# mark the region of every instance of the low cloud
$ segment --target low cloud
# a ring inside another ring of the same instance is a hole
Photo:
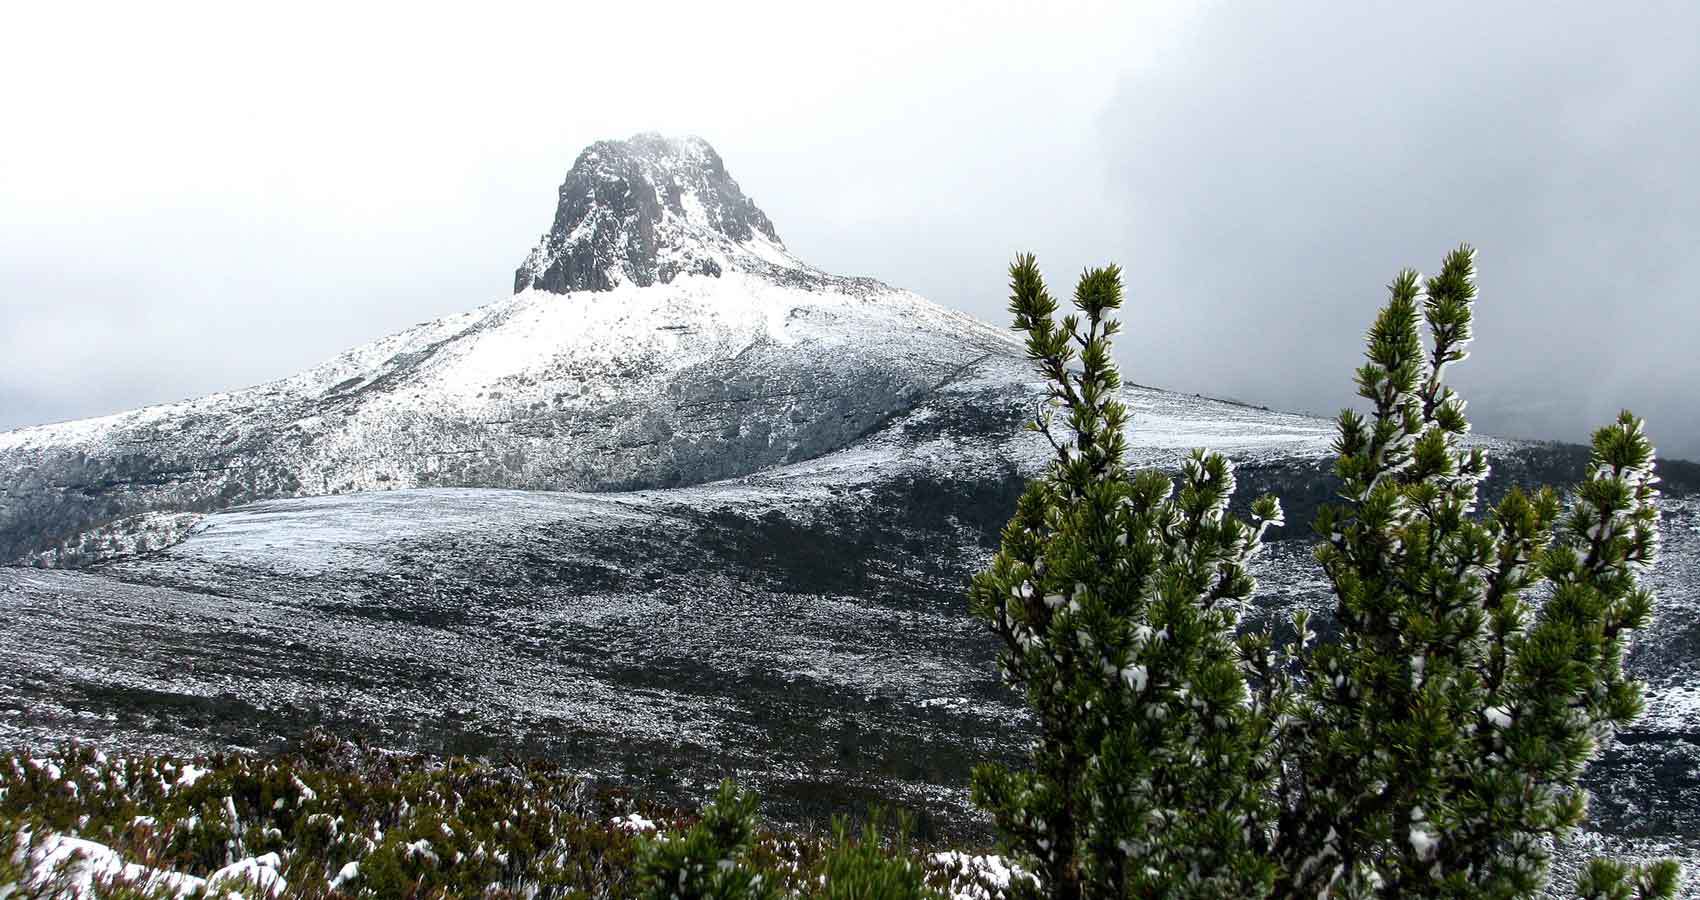
[[[1136,373],[1189,390],[1218,391],[1271,405],[1327,412],[1352,400],[1350,375],[1384,286],[1401,266],[1431,271],[1460,240],[1478,246],[1480,298],[1474,359],[1455,370],[1481,431],[1578,441],[1627,405],[1645,416],[1665,452],[1700,457],[1700,357],[1690,345],[1700,326],[1700,184],[1692,149],[1700,144],[1699,7],[1568,3],[1558,4],[1233,4],[1195,20],[1166,64],[1126,80],[1102,120],[1115,190],[1131,217],[1126,255],[1133,297],[1125,356]]]

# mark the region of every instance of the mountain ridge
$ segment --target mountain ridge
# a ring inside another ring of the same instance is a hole
[[[92,419],[0,433],[0,558],[28,552],[22,525],[50,523],[55,508],[83,509],[33,543],[44,544],[103,519],[154,509],[205,510],[273,497],[424,486],[466,486],[597,490],[657,487],[731,477],[838,447],[902,408],[964,362],[989,352],[1016,353],[1005,334],[890,287],[858,296],[775,284],[759,277],[732,271],[721,277],[688,276],[664,287],[632,287],[565,297],[532,290],[370,342],[295,376],[249,388]]]

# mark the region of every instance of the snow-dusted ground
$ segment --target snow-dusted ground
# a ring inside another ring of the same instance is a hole
[[[276,852],[242,859],[203,878],[131,862],[107,845],[61,834],[36,835],[26,831],[18,835],[18,848],[13,854],[23,865],[23,878],[15,884],[0,884],[0,897],[19,890],[31,891],[30,897],[49,890],[65,900],[98,900],[107,884],[120,884],[173,897],[218,896],[213,891],[223,888],[233,900],[245,896],[273,897],[287,894],[289,883],[280,873],[283,861]],[[957,900],[989,900],[1013,880],[1032,876],[998,856],[945,851],[933,854],[923,862],[928,868],[944,872],[951,880],[950,896]],[[350,861],[325,883],[332,890],[360,882],[361,862]],[[636,813],[614,819],[613,825],[633,833],[655,832],[657,825]],[[431,854],[430,842],[421,840],[414,845],[421,854]]]
[[[532,750],[606,769],[635,765],[670,771],[751,770],[807,799],[861,791],[962,804],[966,764],[1006,747],[1020,714],[992,684],[988,643],[963,614],[962,586],[1049,449],[1022,425],[1043,399],[1018,344],[1001,330],[868,280],[821,278],[792,283],[730,270],[718,278],[685,275],[664,286],[561,295],[531,291],[374,342],[306,373],[271,385],[101,419],[0,434],[0,478],[15,478],[0,513],[36,528],[155,506],[209,511],[168,550],[101,560],[85,574],[0,570],[1,627],[0,738],[21,742],[81,738],[178,749],[225,743],[264,746],[323,722],[425,750]],[[1143,463],[1170,464],[1201,440],[1251,465],[1324,456],[1332,431],[1322,420],[1130,386],[1133,454]],[[640,488],[622,493],[558,493],[429,486]]]
[[[182,541],[200,522],[203,516],[197,513],[151,511],[114,520],[70,537],[49,549],[28,555],[20,562],[24,564],[56,568],[74,568],[165,549]]]
[[[842,468],[827,466],[823,482],[806,473],[678,490],[592,496],[464,489],[407,491],[271,502],[209,516],[187,540],[168,551],[79,572],[0,570],[0,672],[0,740],[35,744],[76,738],[153,750],[272,745],[315,723],[428,752],[541,752],[590,771],[701,787],[730,772],[764,786],[794,813],[877,795],[906,801],[950,818],[964,813],[966,773],[972,762],[1018,749],[1026,719],[991,680],[990,641],[965,614],[961,584],[984,559],[986,536],[954,515],[973,506],[970,492],[932,510],[909,505],[917,491],[943,491],[950,485],[892,480],[839,487]],[[1660,616],[1631,659],[1651,684],[1648,716],[1597,769],[1595,813],[1612,831],[1667,841],[1700,825],[1700,811],[1684,791],[1700,777],[1692,698],[1700,607],[1692,571],[1700,554],[1700,504],[1669,503],[1665,553],[1656,571]],[[1257,616],[1323,600],[1303,540],[1276,544],[1260,570],[1283,589],[1264,595]]]

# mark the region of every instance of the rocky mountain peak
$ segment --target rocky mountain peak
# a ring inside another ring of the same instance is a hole
[[[611,290],[625,283],[640,286],[669,283],[687,273],[719,277],[727,269],[762,271],[775,267],[790,269],[804,268],[785,248],[768,217],[739,187],[712,146],[699,137],[673,138],[647,132],[623,141],[599,141],[583,150],[562,183],[553,224],[516,272],[515,291],[537,289],[558,293]]]

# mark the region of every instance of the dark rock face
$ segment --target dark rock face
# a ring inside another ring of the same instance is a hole
[[[727,264],[773,262],[774,250],[782,255],[784,248],[769,218],[742,192],[713,148],[700,138],[672,139],[645,133],[626,141],[600,141],[582,152],[562,184],[553,225],[515,274],[515,292],[531,288],[557,293],[610,290],[623,283],[644,286],[669,283],[681,274],[720,275]],[[770,252],[752,254],[748,247],[757,241]]]

